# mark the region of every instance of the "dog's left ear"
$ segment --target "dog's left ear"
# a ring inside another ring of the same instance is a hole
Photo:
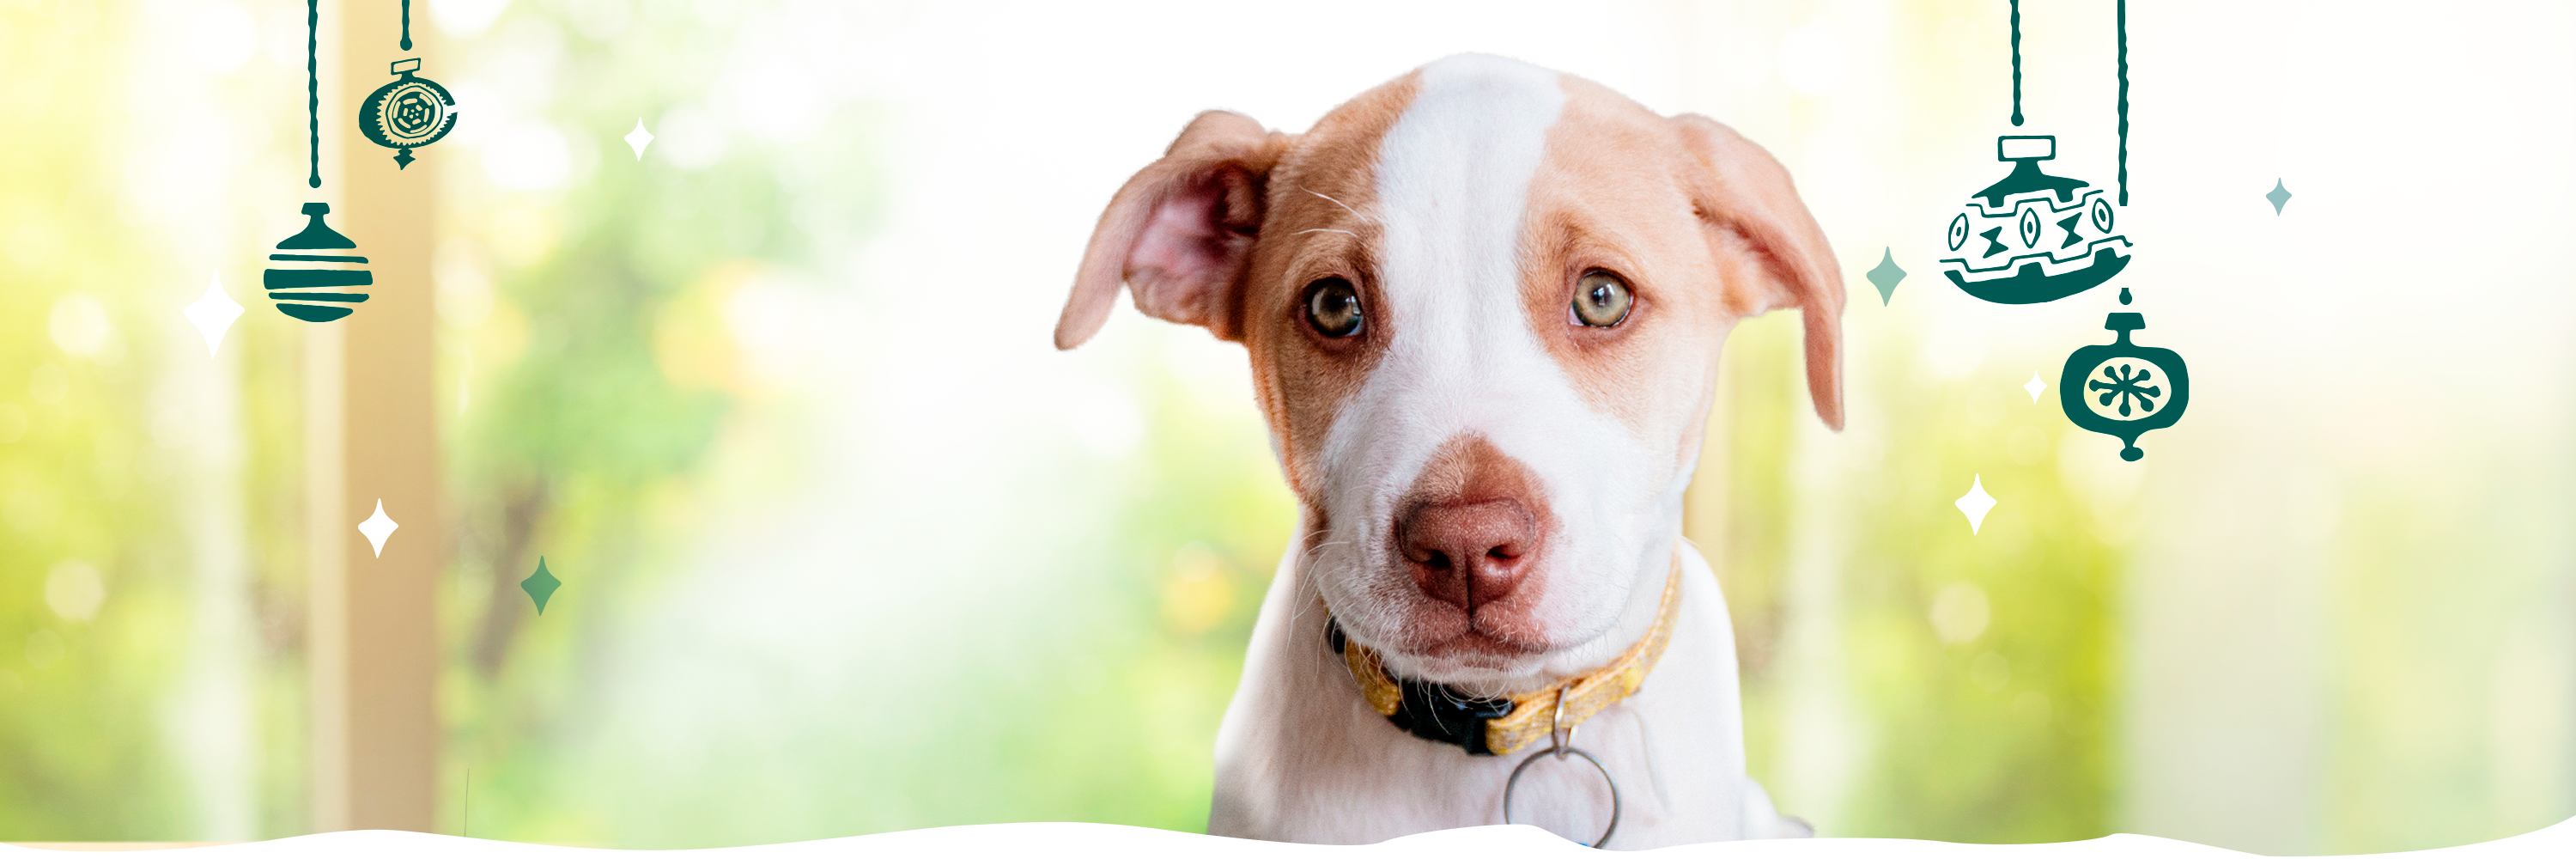
[[[1098,222],[1055,332],[1056,347],[1069,350],[1091,338],[1105,323],[1122,283],[1131,287],[1138,310],[1166,321],[1204,326],[1221,339],[1239,339],[1238,289],[1263,219],[1267,177],[1290,139],[1285,133],[1266,131],[1250,117],[1224,111],[1207,111],[1192,120],[1162,158],[1140,171],[1117,192]]]
[[[1841,383],[1840,320],[1845,298],[1839,266],[1818,224],[1800,199],[1785,168],[1765,150],[1724,125],[1701,115],[1684,114],[1673,118],[1697,164],[1699,175],[1687,178],[1696,210],[1709,234],[1712,252],[1748,263],[1727,285],[1730,310],[1745,317],[1778,308],[1797,307],[1803,316],[1805,364],[1810,391],[1818,415],[1830,428],[1841,430],[1844,421]]]

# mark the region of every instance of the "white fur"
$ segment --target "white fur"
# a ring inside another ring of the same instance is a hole
[[[1219,734],[1212,834],[1321,843],[1369,843],[1421,831],[1500,823],[1503,782],[1521,757],[1476,757],[1402,733],[1365,705],[1321,636],[1327,604],[1353,640],[1377,647],[1394,673],[1487,690],[1531,687],[1606,664],[1652,625],[1677,541],[1690,456],[1675,474],[1674,439],[1646,439],[1587,401],[1538,341],[1520,298],[1520,253],[1529,189],[1566,96],[1554,71],[1472,54],[1424,67],[1413,102],[1380,143],[1375,219],[1385,229],[1378,274],[1389,340],[1382,358],[1332,423],[1322,447],[1322,502],[1332,528],[1313,554],[1291,550],[1264,602],[1241,682]],[[1557,521],[1530,579],[1546,588],[1537,616],[1555,649],[1512,666],[1468,665],[1383,646],[1426,603],[1387,539],[1395,506],[1439,447],[1470,432],[1531,469]],[[1705,562],[1686,548],[1683,612],[1668,650],[1641,693],[1583,723],[1577,744],[1600,757],[1618,779],[1626,808],[1613,847],[1638,848],[1782,834],[1767,797],[1744,775],[1735,655],[1725,603]],[[1521,795],[1521,819],[1588,842],[1606,819],[1608,800],[1587,766],[1551,761],[1534,766]],[[1700,391],[1671,391],[1697,403]]]
[[[1336,416],[1322,450],[1333,551],[1318,557],[1317,583],[1353,638],[1383,651],[1391,671],[1477,687],[1505,684],[1543,670],[1568,674],[1605,661],[1629,644],[1605,637],[1648,566],[1658,587],[1674,531],[1679,511],[1638,506],[1666,482],[1672,462],[1584,399],[1534,337],[1520,299],[1519,252],[1528,189],[1565,96],[1553,71],[1472,55],[1425,68],[1415,100],[1379,145],[1377,218],[1384,228],[1378,276],[1392,337],[1375,370]],[[1546,591],[1538,616],[1552,641],[1589,643],[1550,653],[1545,664],[1502,670],[1431,660],[1384,646],[1391,631],[1413,623],[1412,609],[1429,606],[1391,552],[1388,534],[1396,505],[1437,448],[1469,432],[1482,435],[1503,453],[1531,467],[1561,527],[1547,535],[1542,567],[1527,575]]]

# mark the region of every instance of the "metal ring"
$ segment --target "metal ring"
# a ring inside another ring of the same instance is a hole
[[[1568,754],[1579,756],[1591,764],[1599,771],[1610,790],[1613,807],[1609,823],[1598,839],[1587,846],[1603,850],[1616,830],[1621,815],[1621,800],[1615,781],[1602,763],[1589,753],[1565,744],[1554,748],[1531,753],[1513,771],[1508,779],[1502,805],[1506,824],[1513,824],[1512,801],[1518,781],[1529,766],[1544,757],[1562,757]]]

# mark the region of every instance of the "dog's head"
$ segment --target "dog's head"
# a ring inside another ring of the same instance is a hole
[[[1270,131],[1238,113],[1206,112],[1117,193],[1099,222],[1055,335],[1060,349],[1078,345],[1102,327],[1123,281],[1144,313],[1245,343],[1276,451],[1305,516],[1305,570],[1346,631],[1404,676],[1497,689],[1591,668],[1629,645],[1652,619],[1711,402],[1720,346],[1737,320],[1783,306],[1803,311],[1809,391],[1825,423],[1840,428],[1840,269],[1782,167],[1761,148],[1704,116],[1662,117],[1597,84],[1514,61],[1468,54],[1434,63],[1352,99],[1299,136]]]

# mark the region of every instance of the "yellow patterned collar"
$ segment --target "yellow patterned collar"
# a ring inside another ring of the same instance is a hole
[[[1503,698],[1473,698],[1445,685],[1390,677],[1376,653],[1346,639],[1335,620],[1328,617],[1327,642],[1341,656],[1368,704],[1400,728],[1423,738],[1459,745],[1472,755],[1505,755],[1516,751],[1556,729],[1568,729],[1637,691],[1666,648],[1679,612],[1681,565],[1677,555],[1666,583],[1656,621],[1638,642],[1600,669],[1537,689]]]

